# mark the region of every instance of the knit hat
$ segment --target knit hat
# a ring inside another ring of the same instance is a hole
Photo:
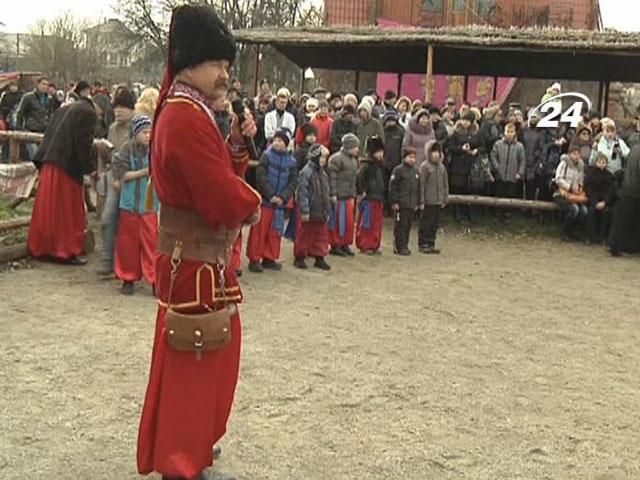
[[[424,116],[428,116],[429,114],[428,110],[423,108],[418,111],[415,116],[416,122],[419,122],[420,118]]]
[[[317,165],[319,165],[321,156],[322,156],[323,151],[323,147],[321,144],[315,143],[309,149],[307,153],[307,160],[309,160],[313,162]]]
[[[366,111],[369,115],[370,117],[373,109],[373,105],[366,99],[370,97],[364,97],[359,106],[358,107],[358,113],[362,110]]]
[[[377,152],[385,149],[384,143],[380,137],[376,135],[368,137],[366,141],[365,151],[368,156],[373,156]]]
[[[343,103],[347,104],[348,103],[358,104],[358,99],[355,94],[349,93],[345,95],[343,99]]]
[[[318,102],[318,108],[320,109],[324,107],[325,108],[329,108],[330,106],[328,101],[323,99]]]
[[[475,122],[477,118],[475,113],[473,111],[469,110],[462,115],[462,119],[465,120],[467,120],[473,123],[474,122]]]
[[[383,116],[383,125],[390,121],[394,121],[397,122],[399,118],[398,113],[395,109],[390,109],[386,111],[385,112]]]
[[[560,93],[562,91],[561,86],[562,85],[558,82],[556,82],[552,84],[550,88],[552,89],[550,90],[556,90]]]
[[[132,92],[126,88],[121,88],[114,98],[112,104],[113,102],[113,108],[120,107],[126,108],[131,110],[135,109],[136,100]]]
[[[304,139],[305,138],[312,134],[317,136],[318,132],[318,130],[313,124],[309,123],[306,123],[301,126],[301,131]]]
[[[319,104],[318,100],[314,98],[311,98],[307,100],[306,104],[307,108],[311,106],[315,107],[316,111],[318,108]]]
[[[409,155],[415,155],[417,154],[417,150],[413,147],[411,146],[407,146],[403,148],[402,153],[402,157],[404,158],[408,156]]]
[[[152,119],[145,115],[137,115],[132,118],[131,125],[133,137],[135,137],[142,131],[146,129],[152,129]]]
[[[236,43],[228,28],[211,7],[201,6],[184,5],[174,9],[170,33],[170,53],[172,57],[171,65],[175,74],[186,68],[193,67],[210,60],[227,60],[232,64],[236,57]]]
[[[86,89],[91,89],[91,85],[87,82],[83,80],[81,82],[80,80],[74,89],[74,92],[80,96],[80,92]],[[49,85],[55,88],[55,85]]]
[[[372,110],[376,103],[376,99],[372,96],[371,95],[367,95],[362,98],[361,105],[364,101],[365,102],[369,105]]]
[[[338,93],[332,93],[329,97],[329,102],[331,102],[334,100],[338,99],[342,100],[342,95]]]
[[[360,141],[356,135],[352,133],[346,133],[342,138],[342,149],[346,151],[353,150],[351,149],[358,148],[360,145]]]
[[[285,144],[286,147],[288,147],[290,143],[292,135],[291,134],[290,130],[287,128],[282,128],[278,130],[275,133],[273,139],[278,138],[282,139]]]

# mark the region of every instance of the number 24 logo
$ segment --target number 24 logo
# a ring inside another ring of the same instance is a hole
[[[583,105],[586,103],[590,112],[593,103],[584,94],[573,92],[556,95],[538,106],[529,113],[529,120],[534,112],[539,112],[545,115],[536,126],[540,128],[557,128],[560,123],[567,123],[573,128],[577,128],[582,118]],[[568,109],[562,111],[563,107],[562,100],[563,97],[572,97],[584,100],[574,102]]]

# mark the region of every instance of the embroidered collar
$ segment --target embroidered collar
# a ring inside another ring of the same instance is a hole
[[[215,117],[215,112],[212,103],[203,93],[194,87],[191,86],[177,80],[175,80],[171,87],[169,91],[169,96],[187,96],[201,104],[207,109],[210,116]]]

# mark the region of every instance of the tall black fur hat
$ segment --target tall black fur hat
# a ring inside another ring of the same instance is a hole
[[[228,28],[210,6],[200,6],[184,5],[174,9],[170,35],[170,46],[173,72],[177,73],[186,68],[196,66],[206,61],[217,60],[227,60],[232,64],[236,57],[236,43]]]

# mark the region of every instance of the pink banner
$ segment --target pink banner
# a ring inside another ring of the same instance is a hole
[[[494,84],[494,78],[483,76],[470,76],[468,80],[468,91],[464,92],[464,76],[435,75],[432,90],[434,96],[432,103],[438,106],[443,106],[449,96],[454,97],[459,106],[464,99],[472,103],[478,101],[483,107],[493,100]],[[414,74],[405,74],[402,78],[402,88],[398,95],[405,95],[413,100],[417,99],[424,100],[426,96],[426,75]],[[398,91],[398,74],[380,73],[377,79],[377,91],[382,97],[387,90]],[[503,104],[516,82],[516,78],[499,78],[495,100]],[[381,28],[398,28],[411,27],[393,21],[380,18],[377,23]]]

